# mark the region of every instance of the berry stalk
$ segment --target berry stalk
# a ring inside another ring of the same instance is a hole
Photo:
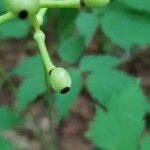
[[[10,12],[9,12],[5,14],[0,16],[0,24],[2,24],[8,21],[9,21],[14,18],[14,15]]]
[[[35,40],[38,46],[41,56],[47,72],[49,74],[50,71],[55,68],[54,64],[52,62],[48,53],[48,51],[45,44],[45,34],[40,30],[39,30],[35,32],[34,37]]]
[[[47,1],[43,0],[41,3],[41,8],[80,8],[80,0],[56,0],[58,1],[54,0]]]

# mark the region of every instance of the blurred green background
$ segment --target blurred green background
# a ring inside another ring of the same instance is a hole
[[[87,8],[81,9],[49,9],[45,16],[42,28],[46,35],[46,43],[53,61],[58,66],[62,66],[70,72],[73,83],[71,91],[65,95],[61,95],[50,90],[50,99],[55,105],[53,112],[54,121],[53,125],[49,125],[49,117],[47,105],[45,102],[46,97],[44,83],[43,68],[36,45],[33,39],[34,30],[27,21],[22,21],[18,19],[8,22],[0,26],[0,150],[49,150],[50,131],[50,127],[54,126],[57,136],[57,145],[59,150],[150,150],[150,138],[149,134],[150,124],[150,109],[149,105],[150,93],[150,0],[111,0],[110,4],[104,8],[97,8],[91,9]],[[6,12],[3,0],[0,0],[0,15]]]

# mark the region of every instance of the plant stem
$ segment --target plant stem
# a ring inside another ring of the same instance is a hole
[[[53,0],[47,1],[43,0],[41,3],[41,8],[80,8],[81,6],[81,1],[79,0]]]
[[[45,100],[47,108],[47,114],[49,119],[50,131],[49,130],[50,134],[49,133],[50,141],[50,150],[54,150],[58,149],[56,147],[56,140],[55,125],[55,118],[53,114],[54,114],[53,109],[54,109],[54,105],[53,100],[50,95],[49,84],[49,77],[47,73],[45,66],[44,69],[45,80],[46,92],[46,96]]]
[[[40,10],[36,17],[37,17],[37,20],[40,27],[43,23],[44,16],[47,10],[47,8],[44,8],[40,9]]]
[[[46,47],[45,42],[45,35],[41,30],[37,30],[34,35],[34,38],[38,46],[41,56],[47,72],[49,74],[50,71],[55,68],[55,67],[51,60]]]
[[[34,38],[38,46],[40,54],[41,54],[42,59],[43,63],[44,74],[45,80],[46,94],[46,98],[45,100],[47,109],[48,119],[49,117],[50,133],[49,135],[50,139],[50,150],[56,150],[56,145],[55,140],[56,142],[55,125],[55,117],[53,117],[53,110],[54,106],[53,105],[53,101],[50,97],[49,82],[49,72],[56,67],[54,65],[52,62],[48,53],[48,51],[46,47],[45,40],[45,35],[42,30],[41,32],[40,25],[41,27],[41,20],[43,23],[43,19],[44,15],[45,14],[47,9],[42,9],[38,14],[34,20],[33,19],[33,24],[35,31]]]
[[[11,13],[9,12],[5,14],[0,16],[0,24],[2,24],[14,18],[14,15]]]

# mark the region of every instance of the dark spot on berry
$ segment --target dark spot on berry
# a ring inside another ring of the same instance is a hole
[[[68,87],[64,88],[62,91],[61,89],[61,94],[64,94],[70,91],[70,87]]]
[[[83,7],[85,6],[85,4],[84,0],[80,0],[80,6]]]
[[[28,18],[28,12],[25,10],[23,10],[19,12],[19,18],[24,20]]]

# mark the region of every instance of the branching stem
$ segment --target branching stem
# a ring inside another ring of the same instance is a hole
[[[43,0],[41,3],[41,8],[80,8],[81,6],[81,1],[79,0],[48,0],[50,1],[46,0],[48,1]]]
[[[45,36],[44,32],[40,30],[40,26],[37,24],[35,24],[39,22],[36,20],[36,22],[34,22],[34,26],[35,30],[34,38],[36,42],[38,47],[43,61],[48,74],[49,74],[50,71],[55,68],[54,64],[52,62],[48,53],[48,51],[45,44]]]
[[[5,14],[0,16],[0,24],[2,24],[13,19],[15,16],[11,13],[9,12]]]

